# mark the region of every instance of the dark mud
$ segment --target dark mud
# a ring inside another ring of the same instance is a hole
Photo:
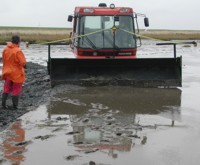
[[[24,84],[22,93],[19,100],[19,109],[17,110],[9,110],[11,109],[6,110],[1,107],[0,108],[0,132],[7,128],[8,127],[10,123],[14,122],[17,118],[28,112],[32,110],[34,110],[40,105],[44,103],[45,103],[48,98],[50,90],[50,81],[49,77],[47,73],[47,68],[44,66],[29,62],[28,64],[27,62],[26,77],[26,81]],[[11,96],[9,96],[7,102],[7,106],[12,105],[11,98]],[[1,86],[3,86],[3,81],[1,81]],[[2,95],[1,93],[0,100],[1,100]],[[1,88],[1,92],[2,94],[2,90]]]

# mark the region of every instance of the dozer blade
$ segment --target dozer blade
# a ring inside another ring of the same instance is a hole
[[[129,59],[69,59],[65,59],[51,58],[50,63],[50,70],[51,86],[53,87],[59,84],[70,84],[88,86],[97,85],[101,86],[106,85],[120,85],[124,86],[145,87],[177,87],[182,85],[182,56],[177,58],[151,58]]]

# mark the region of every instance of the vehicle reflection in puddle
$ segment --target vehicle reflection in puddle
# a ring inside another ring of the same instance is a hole
[[[62,93],[55,94],[51,100],[49,108],[49,119],[58,115],[68,115],[71,123],[72,130],[66,134],[73,137],[73,141],[68,142],[73,144],[79,151],[90,152],[95,152],[98,150],[111,153],[115,150],[122,151],[130,151],[133,145],[144,145],[147,141],[147,135],[148,130],[155,129],[162,126],[175,126],[175,121],[181,121],[181,115],[180,109],[181,103],[181,91],[178,89],[140,88],[119,87],[93,87],[89,88],[84,88],[77,90],[72,89]],[[145,116],[153,116],[153,119],[145,119]],[[114,157],[118,157],[116,154],[110,154]],[[64,90],[66,87],[62,87]],[[59,120],[62,120],[61,116]]]
[[[146,149],[153,149],[152,142],[153,139],[160,140],[166,137],[169,131],[175,131],[170,128],[176,128],[180,127],[181,115],[180,106],[181,108],[181,91],[177,89],[159,89],[120,87],[80,87],[63,85],[52,89],[52,93],[48,105],[41,105],[36,111],[32,111],[22,116],[20,121],[25,132],[25,138],[17,143],[21,147],[17,152],[13,151],[11,155],[15,154],[22,159],[17,160],[7,157],[6,150],[2,143],[7,143],[8,139],[4,137],[10,133],[9,129],[3,133],[2,142],[0,149],[4,154],[0,156],[0,162],[8,163],[8,160],[22,164],[30,164],[34,161],[37,164],[66,164],[66,161],[73,161],[73,163],[85,165],[92,160],[103,165],[108,164],[113,164],[118,165],[125,161],[131,164],[133,157],[136,158],[138,154],[142,154],[143,152],[140,147],[148,146]],[[44,159],[44,154],[49,159]],[[151,137],[156,133],[156,137]],[[15,135],[10,137],[14,139]],[[160,135],[161,132],[165,134]],[[13,144],[16,145],[15,141]]]

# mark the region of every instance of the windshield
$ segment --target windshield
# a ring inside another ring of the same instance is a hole
[[[82,16],[80,20],[80,33],[83,37],[79,38],[79,47],[86,48],[100,49],[105,48],[135,48],[136,46],[136,36],[126,32],[130,32],[132,33],[134,32],[134,28],[133,17],[129,16],[99,16]],[[112,30],[112,29],[115,25],[117,28],[116,30]]]

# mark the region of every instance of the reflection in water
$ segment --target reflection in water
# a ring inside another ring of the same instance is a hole
[[[181,91],[178,89],[170,89],[148,88],[141,88],[119,87],[99,87],[83,88],[78,90],[72,89],[76,86],[68,88],[72,88],[66,92],[61,92],[56,95],[56,93],[51,105],[52,105],[51,112],[57,114],[74,114],[83,113],[84,110],[88,110],[88,107],[95,108],[103,110],[104,108],[105,110],[112,109],[119,110],[125,113],[148,114],[156,114],[162,111],[167,107],[179,107],[181,103]],[[67,87],[65,85],[62,89]]]
[[[73,89],[73,87],[66,87],[66,86],[61,89],[71,89],[64,92],[59,92],[52,98],[49,110],[49,115],[50,119],[54,115],[58,115],[65,114],[70,116],[71,125],[73,130],[70,134],[73,134],[73,145],[85,151],[91,150],[94,151],[94,148],[100,150],[109,150],[108,155],[112,155],[113,157],[117,157],[113,150],[122,151],[130,151],[134,145],[145,145],[147,142],[147,135],[142,133],[146,129],[155,129],[159,126],[174,126],[176,120],[180,121],[181,90],[175,89],[160,89],[152,88],[154,89],[144,88],[116,87],[96,87],[84,88],[77,90]],[[171,120],[168,124],[164,123],[154,124],[145,123],[136,117],[140,115],[158,115]]]
[[[21,125],[21,121],[16,121],[18,122],[13,123],[6,132],[5,139],[2,145],[4,154],[4,157],[12,162],[12,164],[18,165],[23,161],[25,157],[24,157],[23,153],[25,150],[25,146],[20,144],[25,141],[25,132]]]

